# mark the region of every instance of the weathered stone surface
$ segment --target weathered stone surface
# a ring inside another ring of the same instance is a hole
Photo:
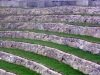
[[[48,46],[43,46],[36,44],[32,44],[21,42],[7,41],[0,41],[0,47],[13,48],[21,49],[27,51],[32,52],[43,55],[48,57],[53,58],[59,61],[64,62],[64,63],[69,65],[73,67],[75,69],[77,69],[81,71],[86,74],[93,75],[100,75],[100,65],[96,63],[83,59],[71,54],[63,52],[60,50],[54,48],[46,47]],[[14,55],[9,55],[7,53],[5,53],[1,54],[3,53],[1,51],[0,54],[1,59],[6,60],[12,62],[13,62],[18,59],[19,59],[19,57],[15,57]],[[21,64],[20,60],[21,60],[25,61],[21,58],[20,58],[21,59],[15,63]],[[44,74],[46,75],[45,72]],[[6,56],[5,54],[6,54],[7,54]]]
[[[0,75],[16,75],[16,74],[9,72],[6,71],[2,69],[0,69]]]
[[[60,14],[58,13],[65,14],[70,14],[71,13],[76,14],[80,13],[85,14],[100,14],[100,7],[89,7],[75,6],[60,6],[62,7],[57,7],[43,8],[38,8],[30,9],[16,8],[6,8],[0,9],[0,14]]]
[[[21,38],[34,39],[47,41],[56,43],[70,46],[72,47],[81,49],[87,52],[90,52],[94,54],[99,54],[100,56],[100,46],[99,48],[100,44],[96,43],[94,43],[84,40],[75,38],[65,37],[61,37],[56,35],[52,35],[40,33],[37,33],[25,31],[0,31],[0,37],[3,37],[1,38],[6,37],[17,38]],[[9,46],[8,44],[7,46]],[[28,48],[27,46],[26,48]]]
[[[24,15],[18,15],[20,16],[16,15],[18,16],[12,15],[8,16],[5,16],[1,21],[11,22],[24,21],[30,21],[34,20],[39,21],[52,21],[56,22],[54,21],[61,22],[61,21],[64,22],[62,21],[71,22],[76,22],[89,23],[96,24],[100,24],[100,16],[89,16],[75,15],[46,15],[38,16]]]
[[[84,26],[86,27],[81,26],[71,25],[60,23],[41,23],[43,22],[39,23],[35,23],[29,22],[25,23],[24,21],[24,23],[22,22],[20,23],[14,23],[0,24],[0,28],[8,28],[23,29],[31,29],[44,30],[58,32],[62,32],[71,34],[86,35],[95,37],[100,38],[100,27],[92,27]]]
[[[26,59],[12,54],[7,53],[0,51],[0,60],[4,60],[8,62],[14,63],[15,64],[22,65],[34,71],[36,71],[36,72],[41,74],[42,75],[63,75],[50,69],[41,64],[37,63],[37,62]]]

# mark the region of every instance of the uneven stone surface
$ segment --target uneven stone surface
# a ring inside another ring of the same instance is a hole
[[[64,63],[69,65],[73,67],[74,69],[78,69],[79,70],[86,74],[93,75],[100,75],[100,71],[99,68],[100,70],[100,65],[96,63],[83,59],[71,54],[63,52],[57,49],[48,47],[47,46],[43,46],[36,44],[32,44],[21,42],[8,41],[4,41],[0,40],[0,47],[10,48],[14,48],[21,49],[27,51],[32,52],[46,56],[51,57],[49,58],[53,58],[59,61],[64,62]],[[25,61],[24,60],[25,60],[26,64],[27,64],[27,60],[19,57],[17,56],[11,55],[10,53],[10,55],[6,53],[2,52],[0,52],[0,56],[2,60],[4,60],[14,63],[12,62],[18,63],[16,62],[17,58],[19,60],[18,64],[25,65],[27,67],[25,64],[25,63],[21,64],[21,60]],[[37,70],[40,71],[43,69],[43,71],[44,71],[43,67],[42,69]],[[44,73],[43,75],[48,75]],[[30,68],[29,66],[28,68]],[[51,75],[53,75],[52,73]]]
[[[16,22],[20,21],[18,22],[23,21],[33,21],[31,20],[40,21],[55,21],[60,22],[58,21],[62,22],[60,21],[64,22],[62,21],[71,22],[76,22],[89,23],[96,24],[100,24],[100,16],[89,16],[75,15],[48,15],[36,16],[24,15],[14,16],[16,15],[11,15],[9,16],[5,16],[1,18],[2,20],[0,21],[11,22]]]
[[[38,8],[30,9],[16,8],[4,8],[2,9],[1,7],[0,12],[0,14],[59,14],[59,13],[63,14],[67,13],[66,14],[74,13],[72,14],[79,14],[77,13],[81,14],[79,13],[86,14],[100,14],[100,7],[89,7],[75,6],[60,6],[62,7],[57,7],[43,8]]]
[[[62,32],[71,34],[86,35],[95,37],[100,38],[100,27],[94,27],[82,26],[72,25],[60,23],[41,23],[43,22],[37,23],[38,22],[34,23],[30,22],[24,23],[26,22],[21,22],[19,23],[10,23],[0,24],[0,28],[4,28],[17,29],[31,29],[44,30],[58,32]]]
[[[36,71],[36,72],[41,74],[42,75],[63,75],[61,74],[56,72],[46,67],[45,66],[34,61],[29,60],[15,55],[7,53],[0,51],[0,60],[2,60],[16,64],[24,66],[34,71]]]
[[[2,69],[0,69],[0,75],[16,75],[16,74],[9,72],[6,71]]]
[[[21,38],[34,39],[47,41],[56,43],[70,46],[72,47],[81,49],[87,52],[90,52],[94,54],[99,54],[100,56],[100,44],[89,42],[81,39],[66,37],[62,37],[55,35],[51,35],[47,34],[37,33],[25,31],[0,31],[0,37],[4,38],[5,37],[17,38]]]

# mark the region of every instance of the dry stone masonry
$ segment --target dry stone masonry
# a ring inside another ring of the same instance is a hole
[[[69,65],[73,67],[73,68],[81,71],[86,74],[93,75],[100,75],[100,65],[96,63],[83,59],[80,58],[74,55],[67,53],[61,51],[57,49],[48,47],[47,46],[43,46],[36,44],[32,44],[21,42],[8,41],[4,41],[0,40],[0,47],[10,48],[14,48],[23,50],[36,53],[39,54],[50,57],[51,58],[53,58],[59,61],[64,62],[64,63]],[[32,65],[33,66],[36,64],[33,64],[34,62],[28,60],[14,55],[8,53],[2,52],[0,50],[0,56],[2,60],[6,60],[6,61],[22,65],[27,67],[31,69],[31,67],[28,62],[32,62],[31,66]],[[42,67],[40,66],[36,66],[38,67],[38,71],[37,68],[33,69],[34,70],[38,72],[39,73],[44,73],[41,75],[61,75],[55,72],[54,71],[53,74],[48,74],[47,69],[48,71],[47,67],[45,71],[45,69],[42,65]],[[52,73],[52,72],[51,69],[49,73]],[[26,65],[25,63],[26,61]]]
[[[27,31],[21,31],[21,29],[28,29],[32,30],[32,29],[49,31],[56,32],[61,32],[69,34],[73,34],[90,36],[95,37],[99,39],[100,37],[100,26],[99,28],[100,22],[100,8],[99,6],[95,7],[90,6],[92,7],[73,6],[61,6],[63,7],[39,8],[30,9],[18,8],[1,8],[0,6],[0,29],[6,28],[10,31],[0,31],[0,37],[2,38],[6,38],[6,37],[10,38],[14,38],[31,39],[47,41],[60,44],[66,45],[79,49],[84,51],[88,53],[99,54],[96,56],[100,55],[100,43],[96,43],[88,41],[81,39],[69,37],[63,37],[56,35],[52,35],[48,34],[31,32]],[[29,43],[14,41],[0,40],[0,47],[7,48],[19,49],[23,50],[27,52],[34,52],[34,53],[49,57],[53,59],[55,59],[68,65],[84,73],[84,74],[93,75],[100,75],[100,63],[98,62],[94,62],[84,58],[86,57],[80,58],[79,54],[78,56],[68,53],[66,53],[63,51],[53,48],[37,44],[33,44]],[[37,61],[32,61],[22,57],[8,53],[1,51],[0,52],[0,60],[3,60],[12,63],[16,64],[21,65],[43,75],[62,75],[61,73],[47,67],[41,64],[36,62]],[[65,23],[68,22],[75,22],[81,24],[81,23],[92,24],[92,25],[90,28],[89,25],[80,26],[76,25],[70,25]],[[0,70],[0,75],[16,75],[16,74],[5,71],[1,69]],[[79,4],[84,3],[86,0],[82,0],[81,0]],[[10,30],[11,29],[19,29],[17,30],[11,31]],[[7,6],[10,2],[12,0],[9,0],[9,3],[7,3]],[[0,1],[1,2],[3,2],[3,0]],[[95,1],[93,0],[93,2],[97,2]],[[31,2],[31,6],[33,5]],[[90,1],[91,0],[87,0],[88,1]],[[41,2],[40,6],[42,4]],[[97,61],[99,59],[98,57]],[[29,0],[32,1],[34,0]],[[22,3],[21,1],[20,4]],[[67,72],[67,67],[66,70]],[[94,28],[93,26],[94,24]]]
[[[38,16],[34,16],[26,15],[28,16],[24,15],[20,15],[18,16],[13,15],[9,16],[3,17],[2,16],[1,21],[8,22],[16,22],[20,21],[18,22],[27,21],[46,21],[51,22],[49,21],[58,22],[76,22],[89,23],[96,24],[100,24],[100,16],[89,16],[75,15],[46,15]]]
[[[16,74],[9,72],[6,71],[2,69],[0,69],[0,75],[16,75]]]
[[[27,32],[23,31],[0,31],[0,37],[4,38],[4,37],[19,38],[24,38],[31,39],[42,40],[56,43],[70,46],[72,47],[81,49],[87,52],[90,52],[94,54],[99,54],[100,56],[100,44],[90,42],[80,39],[73,38],[67,37],[62,37],[54,35],[45,34],[39,33],[29,32],[25,31]]]
[[[43,8],[38,8],[30,9],[16,8],[2,8],[4,9],[0,8],[0,14],[32,14],[30,15],[34,14],[36,15],[37,14],[61,14],[59,13],[64,14],[71,14],[69,13],[76,14],[100,14],[100,7],[89,7],[75,6],[60,6],[62,7],[57,7]]]
[[[32,70],[38,72],[36,73],[40,73],[42,75],[63,75],[61,74],[56,72],[48,68],[43,65],[38,63],[24,58],[11,54],[0,51],[0,59],[3,60],[4,60],[8,62],[20,65],[24,66]]]
[[[31,29],[44,30],[58,32],[62,32],[72,34],[85,35],[92,36],[98,38],[100,38],[100,27],[94,27],[82,26],[72,25],[60,23],[41,23],[43,22],[36,23],[38,22],[34,23],[30,22],[24,23],[26,22],[22,22],[18,23],[10,23],[0,24],[0,28],[4,28],[17,29]]]

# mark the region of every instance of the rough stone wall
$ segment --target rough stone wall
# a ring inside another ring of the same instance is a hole
[[[83,59],[80,58],[74,55],[67,53],[61,51],[57,49],[48,47],[47,46],[43,46],[36,44],[32,44],[20,42],[8,41],[0,41],[0,47],[10,48],[14,48],[21,49],[23,50],[32,52],[44,55],[45,56],[49,56],[47,57],[53,58],[57,60],[66,63],[64,64],[69,64],[71,66],[75,69],[77,69],[81,71],[86,74],[93,75],[100,75],[100,65],[90,61]],[[29,65],[28,60],[17,56],[2,52],[0,52],[0,55],[2,56],[0,56],[2,60],[5,60],[13,63],[14,61],[16,64],[20,64],[23,65],[27,67]],[[39,72],[43,70],[42,69],[44,70],[44,68],[39,68],[38,72],[39,70]],[[41,72],[45,74],[42,75],[47,75],[47,73]],[[21,63],[21,60],[23,60],[23,63]],[[18,62],[15,61],[18,59]],[[24,62],[26,62],[26,66],[25,64]],[[56,74],[55,74],[53,75],[58,75]],[[30,66],[29,68],[31,69]],[[50,75],[52,75],[51,73]]]
[[[26,22],[23,22],[19,23],[11,23],[7,24],[9,23],[5,24],[0,24],[0,28],[4,28],[17,29],[31,29],[44,30],[58,32],[62,32],[72,34],[85,35],[92,36],[98,38],[100,38],[100,27],[90,27],[86,26],[86,27],[81,26],[71,25],[60,23],[41,23],[43,22],[39,23],[34,23],[30,22],[24,23]]]
[[[0,37],[3,37],[1,38],[5,37],[20,38],[34,39],[47,41],[56,43],[70,46],[72,47],[81,49],[87,52],[90,52],[95,54],[99,54],[100,56],[100,44],[94,43],[79,39],[67,37],[61,37],[54,35],[43,34],[41,33],[42,34],[38,33],[30,32],[16,31],[0,31]]]
[[[10,22],[16,22],[29,21],[46,21],[51,22],[49,21],[58,22],[76,22],[89,23],[96,24],[100,24],[100,16],[88,16],[74,15],[49,15],[35,16],[29,16],[31,15],[24,16],[26,15],[22,16],[24,15],[17,16],[11,15],[13,16],[9,16],[3,17],[2,16],[1,21]]]
[[[34,0],[25,0],[27,1],[21,0],[9,0],[11,1],[7,0],[0,0],[0,2],[2,2],[1,6],[11,6],[15,7],[13,6],[22,7],[47,7],[48,5],[48,7],[53,6],[57,6],[70,5],[74,5],[87,6],[92,6],[96,5],[94,6],[100,5],[98,2],[100,1],[95,0],[97,1],[87,0],[80,0],[82,1],[78,0],[47,0],[49,1],[45,0],[36,0],[38,1]],[[7,1],[7,5],[3,5],[6,3]],[[37,6],[34,6],[34,2],[35,4]],[[17,1],[17,6],[16,4]],[[47,3],[47,6],[46,5]]]
[[[6,71],[2,69],[0,69],[0,75],[16,75],[16,74],[9,72]]]
[[[34,71],[36,71],[36,72],[41,74],[42,75],[63,75],[61,74],[56,72],[48,68],[43,65],[38,63],[24,58],[11,54],[0,51],[0,59],[8,62],[20,65],[24,66]]]
[[[66,14],[64,13],[68,14],[66,13],[70,14],[71,13],[76,14],[80,13],[87,14],[100,14],[100,7],[85,7],[79,6],[81,7],[77,6],[61,6],[63,7],[58,7],[44,8],[39,8],[29,9],[15,8],[5,8],[1,9],[0,7],[0,14],[46,14],[59,13],[64,14],[62,13]]]

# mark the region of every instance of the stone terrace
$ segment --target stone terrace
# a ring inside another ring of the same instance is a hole
[[[0,8],[0,61],[5,61],[12,64],[16,64],[22,66],[26,69],[28,69],[36,72],[36,74],[38,73],[41,75],[100,75],[100,7],[91,7],[67,6],[63,6],[61,7],[41,8],[28,9],[22,8]],[[10,71],[14,73],[7,72],[3,70],[7,70],[1,66],[0,67],[0,75],[5,75],[5,74],[9,75],[13,75],[18,74],[13,71],[9,70]]]

